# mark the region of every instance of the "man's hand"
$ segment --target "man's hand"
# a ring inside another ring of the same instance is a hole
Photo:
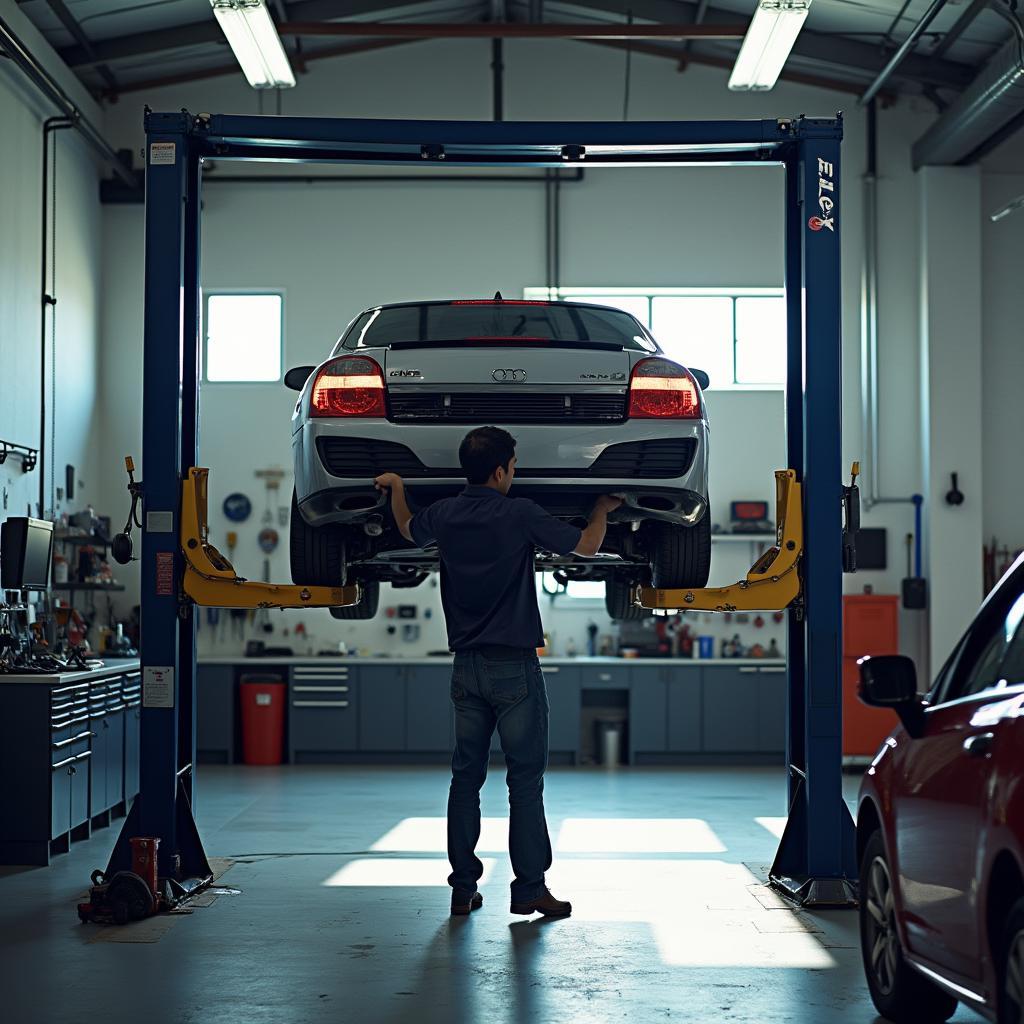
[[[575,549],[575,553],[587,557],[592,557],[598,553],[604,540],[607,527],[607,515],[616,509],[623,503],[621,498],[611,495],[602,495],[596,500],[587,526],[582,532],[579,544]]]
[[[602,495],[595,501],[594,508],[595,512],[607,514],[619,508],[623,503],[623,499],[614,495]]]
[[[376,488],[381,491],[392,489],[403,488],[404,484],[403,480],[398,474],[392,473],[384,473],[375,478],[374,483]]]

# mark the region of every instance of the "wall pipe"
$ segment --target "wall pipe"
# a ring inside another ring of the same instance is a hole
[[[861,403],[863,443],[867,455],[862,500],[865,510],[882,503],[908,503],[913,500],[910,496],[902,497],[882,496],[880,492],[879,471],[880,446],[879,431],[878,318],[878,249],[877,146],[877,103],[873,100],[867,104],[867,164],[862,180],[864,212],[864,254],[862,264],[861,311]]]
[[[42,136],[43,142],[41,188],[41,270],[40,293],[41,308],[40,347],[40,392],[39,455],[39,486],[38,515],[44,519],[46,511],[45,471],[48,467],[52,476],[52,454],[48,459],[45,444],[47,433],[46,425],[47,363],[46,353],[47,309],[55,310],[56,297],[47,292],[47,270],[48,258],[52,255],[48,244],[49,224],[49,178],[50,172],[49,153],[50,137],[53,132],[74,127],[74,120],[66,117],[52,117],[44,121]],[[55,400],[55,396],[51,396],[51,403]]]
[[[132,188],[137,188],[137,181],[131,170],[123,164],[117,153],[58,83],[36,59],[11,28],[5,19],[0,16],[0,42],[6,54],[36,87],[60,112],[61,116],[70,120],[72,125],[89,145],[111,168],[116,175]]]
[[[891,76],[915,46],[918,40],[945,5],[948,0],[933,0],[931,5],[890,60],[867,89],[858,101],[859,105],[866,105],[873,100]]]

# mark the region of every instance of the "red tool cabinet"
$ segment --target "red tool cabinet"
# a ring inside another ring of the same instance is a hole
[[[899,637],[898,633],[899,599],[897,595],[844,595],[843,603],[843,757],[857,763],[872,757],[898,720],[891,710],[871,708],[861,703],[857,695],[859,676],[857,660],[866,655],[899,654]]]

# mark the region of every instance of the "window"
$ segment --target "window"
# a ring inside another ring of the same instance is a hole
[[[1009,589],[1009,605],[1005,600],[991,609],[994,614],[980,618],[960,643],[943,672],[936,690],[935,703],[942,703],[980,694],[989,689],[999,689],[1024,683],[1024,594]]]
[[[784,384],[786,356],[786,310],[782,289],[676,288],[634,288],[612,289],[563,288],[550,292],[545,288],[527,288],[523,294],[528,298],[554,298],[604,304],[628,311],[650,330],[665,354],[684,364],[708,373],[713,389],[777,388]]]
[[[538,596],[546,596],[550,598],[562,596],[570,599],[604,603],[605,583],[600,580],[569,580],[563,589],[550,572],[538,574],[537,584],[538,590]]]
[[[204,292],[205,380],[211,382],[278,382],[282,374],[283,311],[283,294],[262,292],[232,293]]]

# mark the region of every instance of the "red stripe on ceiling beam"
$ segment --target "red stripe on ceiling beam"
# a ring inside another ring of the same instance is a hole
[[[462,38],[519,38],[542,39],[609,40],[619,41],[651,39],[672,40],[701,39],[738,39],[746,35],[747,23],[678,25],[656,24],[616,24],[594,25],[579,24],[471,23],[438,23],[302,22],[286,22],[277,25],[280,35],[363,37],[417,39]]]

